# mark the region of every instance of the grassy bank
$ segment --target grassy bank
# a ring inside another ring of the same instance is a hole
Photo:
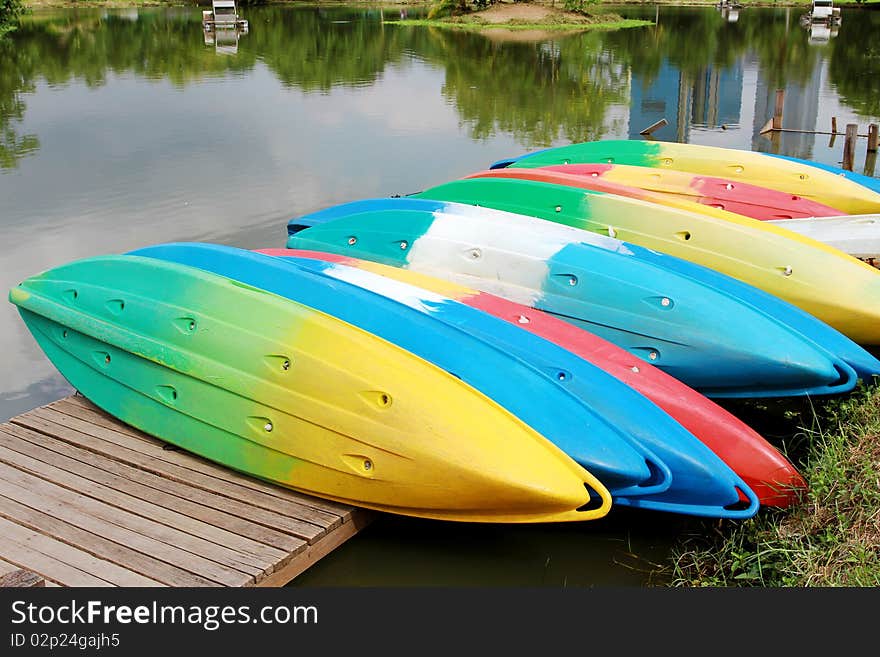
[[[869,391],[862,390],[848,399],[826,402],[816,407],[813,419],[802,427],[801,437],[805,453],[799,466],[811,488],[801,505],[785,511],[762,511],[757,517],[738,525],[716,526],[714,531],[707,531],[687,537],[675,552],[672,579],[674,586],[819,587],[880,587],[880,388]]]
[[[410,26],[424,26],[481,31],[489,29],[518,31],[539,30],[543,32],[554,31],[613,29],[619,29],[652,25],[650,21],[628,19],[584,21],[560,21],[541,23],[513,21],[497,24],[484,22],[477,16],[464,16],[446,20],[409,19],[400,21],[386,20],[385,24],[394,24]]]

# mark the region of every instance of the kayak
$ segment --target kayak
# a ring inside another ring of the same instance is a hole
[[[836,209],[783,193],[756,186],[681,172],[620,165],[596,164],[572,164],[510,171],[531,174],[527,179],[555,182],[553,176],[542,178],[542,171],[579,176],[581,187],[597,192],[610,193],[710,215],[723,219],[730,219],[729,212],[757,219],[812,239],[862,260],[880,259],[880,215],[839,215]]]
[[[657,202],[685,201],[731,212],[763,221],[841,215],[840,210],[800,196],[741,181],[668,169],[605,163],[586,163],[582,164],[555,165],[533,169],[538,172],[543,170],[582,176],[597,183],[613,183],[608,187],[589,187],[597,191],[606,191]],[[639,190],[652,193],[639,196]]]
[[[402,330],[396,314],[385,309],[400,303],[404,314],[421,314],[429,319],[423,330],[432,332],[444,348],[420,355],[446,369],[452,359],[447,352],[455,350],[476,363],[472,370],[490,370],[491,377],[508,379],[510,387],[518,389],[523,402],[545,413],[554,414],[582,435],[579,445],[557,443],[568,455],[584,465],[608,488],[615,504],[698,516],[736,518],[751,517],[759,508],[759,500],[744,482],[703,444],[652,402],[599,368],[543,338],[447,297],[362,269],[310,259],[292,258],[278,259],[259,254],[242,255],[240,251],[218,246],[177,244],[147,248],[138,252],[223,273],[243,282],[283,296],[303,293],[302,279],[289,275],[290,271],[305,270],[342,288],[346,293],[316,297],[313,307],[340,310],[352,324],[415,352],[425,339],[423,331]],[[518,370],[501,371],[467,347],[469,342],[455,339],[458,332],[491,343],[509,359],[517,358],[545,375],[550,383],[582,400],[599,418],[588,424],[536,390],[526,390]],[[619,446],[593,428],[600,420],[636,444],[655,475],[638,486],[617,483],[614,470],[603,465],[601,457],[590,458],[599,446],[613,453],[604,460],[613,461]],[[467,369],[455,372],[469,382]],[[744,505],[739,504],[740,492],[747,499]]]
[[[551,341],[595,365],[631,387],[655,403],[715,453],[753,490],[762,506],[786,507],[798,500],[807,484],[790,461],[776,448],[750,427],[718,405],[674,378],[607,341],[595,335],[545,313],[478,290],[408,270],[328,252],[287,249],[261,249],[257,251],[272,256],[315,260],[355,267],[449,297]]]
[[[880,214],[830,216],[811,218],[798,218],[774,221],[773,224],[799,234],[822,242],[845,253],[876,266],[880,260]]]
[[[454,375],[345,322],[304,305],[195,268],[149,258],[125,255],[96,257],[73,262],[32,277],[10,291],[9,298],[50,360],[76,389],[106,412],[145,432],[231,468],[319,497],[389,512],[436,519],[489,522],[539,522],[584,520],[607,515],[612,499],[604,486],[545,437]]]
[[[870,176],[847,170],[834,166],[784,155],[765,153],[768,157],[774,157],[787,160],[801,165],[810,166],[827,171],[863,186],[875,192],[880,193],[880,179]]]
[[[404,198],[357,201],[289,220],[287,247],[330,251],[401,267],[461,283],[555,315],[620,346],[708,396],[747,397],[834,394],[851,390],[857,381],[856,372],[843,361],[763,311],[714,286],[696,280],[702,268],[622,241],[533,218],[464,204]],[[711,354],[712,367],[706,367],[707,354]],[[665,263],[675,261],[679,272]]]
[[[822,320],[859,344],[880,345],[880,270],[827,245],[766,223],[731,213],[721,218],[612,194],[602,194],[583,189],[583,177],[541,170],[519,169],[480,172],[474,177],[446,183],[412,195],[416,198],[473,204],[523,214],[615,237],[713,269],[783,299]]]
[[[738,180],[797,195],[839,209],[842,213],[859,214],[880,212],[880,193],[856,182],[822,168],[787,159],[770,157],[762,153],[710,146],[654,141],[624,140],[604,140],[551,148],[495,162],[489,168],[528,168],[567,164],[594,163],[621,164],[691,172],[697,174]]]

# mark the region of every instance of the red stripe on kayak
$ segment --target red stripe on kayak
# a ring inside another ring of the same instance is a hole
[[[676,198],[695,202],[763,221],[783,219],[836,216],[846,213],[832,207],[803,197],[756,185],[715,177],[693,175],[689,187],[692,193],[645,188],[607,180],[597,182],[596,178],[613,171],[615,165],[571,164],[541,167],[540,170],[587,178],[588,189],[662,203],[664,198]],[[563,182],[558,184],[572,184]]]

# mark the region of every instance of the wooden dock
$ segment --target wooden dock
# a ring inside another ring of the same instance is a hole
[[[0,585],[119,586],[283,586],[367,525],[375,514],[367,510],[314,498],[240,474],[157,440],[113,419],[83,398],[75,395],[19,415],[0,425]]]

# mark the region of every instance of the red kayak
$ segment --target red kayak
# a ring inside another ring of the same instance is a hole
[[[786,507],[795,502],[807,484],[793,465],[774,447],[747,425],[707,398],[678,380],[601,338],[542,312],[483,292],[406,270],[359,259],[329,253],[291,249],[259,249],[260,253],[281,257],[288,256],[320,260],[368,270],[442,295],[507,321],[557,344],[609,373],[644,395],[664,410],[713,451],[749,485],[764,506]]]
[[[660,170],[647,167],[607,164],[567,164],[528,169],[500,169],[479,172],[466,177],[498,177],[517,178],[578,187],[597,192],[608,193],[684,208],[693,203],[738,214],[763,221],[830,216],[838,216],[844,213],[834,208],[800,196],[741,182],[677,171]]]

